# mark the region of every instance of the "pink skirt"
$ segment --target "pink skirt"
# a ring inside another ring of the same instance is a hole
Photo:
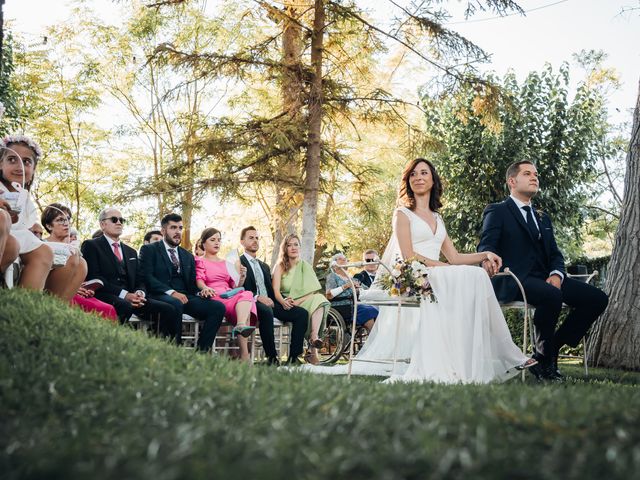
[[[117,314],[115,308],[111,305],[101,301],[93,297],[83,297],[77,294],[71,299],[71,304],[78,306],[85,311],[91,313],[96,313],[101,316],[114,322],[117,323]]]
[[[234,325],[237,325],[236,305],[240,302],[251,302],[250,317],[250,325],[257,326],[257,313],[256,304],[252,292],[245,290],[227,299],[221,298],[217,296],[212,299],[223,303],[226,309],[225,316],[226,320]]]

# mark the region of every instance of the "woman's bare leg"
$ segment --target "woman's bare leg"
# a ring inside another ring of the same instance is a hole
[[[43,244],[31,252],[20,255],[23,266],[20,277],[19,284],[20,287],[41,291],[43,290],[53,262],[53,251],[47,245]]]
[[[46,289],[54,295],[59,297],[65,301],[70,302],[72,297],[76,294],[79,287],[86,277],[87,269],[86,261],[78,255],[73,255],[69,257],[65,266],[56,268],[50,272],[45,284]]]

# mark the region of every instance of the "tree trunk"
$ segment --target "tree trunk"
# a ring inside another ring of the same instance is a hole
[[[627,160],[623,203],[620,221],[617,229],[615,243],[608,270],[605,289],[610,295],[609,306],[598,322],[594,326],[587,343],[589,363],[606,367],[630,369],[640,369],[640,291],[640,89],[633,116],[632,132]]]
[[[302,231],[301,239],[302,247],[301,258],[311,263],[314,261],[317,210],[320,180],[322,108],[323,104],[322,81],[323,41],[325,21],[324,0],[315,0],[313,28],[311,46],[311,65],[313,73],[309,98],[308,115],[308,142],[305,169],[305,177]]]
[[[283,64],[281,92],[282,96],[282,108],[286,115],[286,125],[303,125],[302,114],[304,92],[304,84],[302,78],[302,53],[303,49],[302,30],[299,21],[302,15],[303,10],[298,0],[286,0],[284,8],[282,46],[282,58]],[[299,180],[301,173],[301,155],[297,147],[281,157],[278,161],[278,172],[281,177],[286,178],[289,182],[275,182],[276,204],[272,217],[272,229],[274,245],[270,264],[274,265],[277,258],[280,244],[285,235],[294,231],[297,223],[299,210],[298,193],[292,183]],[[290,138],[293,146],[300,144],[296,138]]]

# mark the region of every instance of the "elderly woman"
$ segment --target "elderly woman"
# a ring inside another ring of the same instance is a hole
[[[71,234],[73,229],[70,225],[72,217],[70,209],[62,204],[54,203],[45,207],[41,217],[41,222],[49,236],[44,242],[52,242],[54,253],[54,268],[58,268],[64,264],[68,263],[70,257],[79,254],[78,248],[71,239]],[[76,294],[71,299],[71,305],[77,305],[85,311],[91,313],[96,313],[101,316],[114,322],[117,322],[117,315],[114,307],[99,300],[94,297],[95,290],[85,288],[79,283],[85,278],[77,278],[74,282],[77,288]],[[56,265],[56,258],[60,257],[60,262]],[[86,262],[82,259],[82,263]]]
[[[353,314],[353,294],[348,276],[344,270],[338,267],[347,264],[347,257],[342,253],[337,253],[332,257],[331,266],[332,270],[326,278],[326,296],[331,302],[333,307],[341,313],[345,320],[351,319]],[[357,307],[356,325],[363,326],[369,331],[373,328],[374,322],[378,315],[378,309],[372,306],[359,303]],[[359,291],[360,283],[357,279],[352,280]]]

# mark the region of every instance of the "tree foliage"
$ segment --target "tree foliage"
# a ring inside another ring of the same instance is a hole
[[[439,146],[432,155],[445,182],[445,215],[449,232],[461,249],[475,250],[484,206],[504,199],[508,194],[504,175],[509,164],[526,158],[536,164],[540,177],[541,191],[535,201],[538,208],[548,213],[554,221],[562,244],[571,254],[579,251],[580,228],[585,217],[585,205],[589,195],[589,186],[596,172],[596,163],[599,159],[606,114],[602,95],[587,82],[581,82],[573,99],[569,99],[569,67],[565,62],[556,73],[549,65],[542,72],[531,72],[520,85],[513,74],[506,75],[501,82],[505,95],[499,100],[495,118],[479,115],[491,99],[479,97],[473,89],[466,89],[447,100],[438,102],[425,98],[429,113],[426,118],[427,130]]]

